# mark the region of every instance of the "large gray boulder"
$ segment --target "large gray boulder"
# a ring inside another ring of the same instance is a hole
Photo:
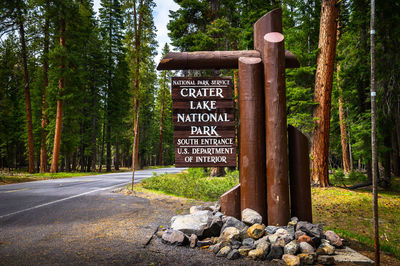
[[[221,233],[226,229],[224,228],[230,227],[234,227],[238,229],[240,231],[247,230],[248,227],[242,222],[235,218],[231,216],[228,216],[223,219],[224,224],[221,229]]]
[[[167,243],[173,245],[177,245],[179,246],[186,245],[189,241],[186,235],[180,231],[169,229],[168,229],[163,233],[162,238],[162,242]]]
[[[325,237],[323,233],[323,226],[320,224],[313,224],[308,222],[302,221],[301,221],[297,223],[296,227],[296,231],[301,231],[305,232],[308,236],[310,236],[312,240],[316,245],[317,246],[319,246],[321,242],[321,239]]]
[[[171,229],[180,231],[188,235],[194,234],[198,236],[202,236],[204,231],[211,223],[213,219],[213,212],[206,210],[204,211],[198,211],[193,214],[185,215],[179,215],[172,217],[171,222]]]
[[[262,216],[257,212],[256,211],[249,208],[247,208],[243,210],[241,214],[242,214],[242,222],[243,222],[249,225],[260,224],[262,224]]]

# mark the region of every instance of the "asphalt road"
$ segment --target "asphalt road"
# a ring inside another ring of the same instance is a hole
[[[125,185],[131,181],[132,176],[132,172],[115,173],[100,175],[69,178],[48,180],[22,183],[0,186],[0,225],[4,225],[5,218],[23,214],[28,212],[35,216],[35,210],[43,207],[52,205],[52,208],[59,208],[68,203],[69,200],[91,194],[95,194],[107,190],[111,190]],[[160,168],[158,169],[141,170],[135,172],[135,183],[152,176],[154,172],[157,174],[168,173],[177,173],[186,168]]]
[[[129,183],[131,179],[131,172],[109,174],[30,182],[0,186],[0,265],[42,265],[67,264],[71,265],[106,264],[130,264],[143,254],[143,248],[157,229],[160,224],[167,224],[172,215],[176,215],[176,208],[167,209],[172,205],[162,200],[155,203],[150,199],[136,195],[126,195],[112,191]],[[154,172],[158,174],[180,172],[184,168],[164,168],[160,169],[135,171],[135,183],[152,176]],[[166,206],[160,209],[161,204]]]

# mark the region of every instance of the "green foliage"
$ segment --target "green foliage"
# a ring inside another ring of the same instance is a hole
[[[287,81],[286,85],[287,89],[287,110],[288,118],[287,116],[288,123],[300,129],[303,133],[307,134],[311,134],[313,127],[313,123],[312,110],[316,103],[313,100],[313,88],[311,87],[313,83],[312,79],[313,75],[314,67],[302,67],[295,70],[287,70]]]
[[[334,185],[335,186],[350,186],[358,184],[366,183],[368,181],[368,177],[363,173],[359,171],[353,170],[346,176],[342,168],[338,168],[336,169],[332,169],[333,172],[329,179],[330,184]]]
[[[159,176],[155,175],[148,179],[143,180],[141,184],[144,188],[161,191],[169,194],[207,201],[216,201],[224,193],[238,183],[239,179],[239,175],[238,171],[228,172],[225,177],[219,177],[209,178],[207,172],[202,168],[189,168],[188,171],[178,174],[164,174]]]
[[[92,1],[5,0],[0,2],[0,138],[0,166],[23,167],[27,164],[27,144],[26,119],[23,90],[23,70],[21,62],[17,24],[22,21],[25,26],[36,158],[38,160],[40,151],[43,83],[43,59],[49,58],[49,84],[46,91],[48,125],[47,148],[50,161],[53,142],[57,100],[62,99],[64,103],[61,157],[62,166],[77,164],[81,170],[89,171],[94,160],[98,166],[105,163],[104,154],[119,159],[126,165],[130,164],[132,153],[133,98],[137,97],[140,103],[139,128],[139,155],[142,165],[158,164],[161,113],[164,117],[163,134],[163,148],[164,162],[170,164],[174,161],[172,116],[169,87],[170,73],[161,72],[156,75],[154,58],[156,47],[153,11],[155,4],[153,0],[144,0],[140,11],[138,1],[126,0],[102,0],[99,17],[95,17]],[[169,35],[177,51],[253,49],[253,24],[267,12],[279,6],[283,11],[283,28],[285,39],[285,48],[295,54],[301,64],[301,68],[286,70],[287,105],[288,123],[294,125],[310,138],[313,128],[314,86],[321,6],[321,1],[314,0],[302,1],[298,0],[276,1],[254,0],[235,1],[175,0],[181,8],[170,13],[171,19],[168,23]],[[342,68],[339,76],[343,99],[348,141],[354,168],[370,169],[371,154],[370,131],[370,65],[369,2],[365,0],[341,0],[340,33],[336,59]],[[400,171],[393,162],[398,158],[400,127],[400,112],[398,99],[400,94],[400,54],[397,50],[400,45],[400,8],[395,1],[379,1],[376,6],[376,70],[379,161],[384,168],[391,168],[393,174],[398,175]],[[337,83],[334,80],[332,100],[329,161],[332,168],[341,167],[342,153],[338,105],[339,93]],[[133,9],[133,4],[143,16],[139,51],[136,55],[136,40]],[[50,52],[47,56],[44,50],[44,20],[49,18]],[[59,46],[60,20],[66,20],[66,47]],[[136,66],[140,68],[139,75],[140,91],[135,91]],[[65,78],[65,88],[60,92],[58,82],[61,75]],[[223,70],[223,75],[232,75],[231,71]],[[140,63],[136,65],[137,57]],[[59,67],[64,62],[64,68]]]

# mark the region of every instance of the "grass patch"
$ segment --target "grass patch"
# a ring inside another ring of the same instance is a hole
[[[168,166],[162,165],[163,166],[159,165],[155,165],[157,166],[147,166],[143,168],[143,170],[152,169],[168,168],[172,168],[175,166],[173,165],[166,165]]]
[[[172,195],[201,200],[204,201],[216,201],[224,193],[239,182],[239,175],[238,171],[228,172],[225,177],[216,177],[210,178],[203,168],[189,168],[188,171],[176,174],[169,174],[155,175],[150,178],[143,180],[140,184],[146,189],[160,191]]]
[[[16,183],[28,182],[35,181],[53,179],[67,178],[81,176],[87,176],[103,174],[105,173],[93,172],[69,172],[47,173],[41,173],[31,174],[23,172],[19,172],[21,173],[0,173],[0,185]]]
[[[335,231],[343,237],[352,239],[373,247],[372,195],[370,191],[365,190],[361,191],[355,191],[339,188],[332,187],[328,188],[312,188],[313,218],[314,222],[319,223],[325,223],[326,229],[330,229]],[[379,213],[379,225],[380,241],[382,250],[394,255],[400,260],[400,196],[395,192],[379,192],[379,199],[378,203]]]

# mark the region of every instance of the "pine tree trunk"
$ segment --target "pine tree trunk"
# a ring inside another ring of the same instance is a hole
[[[27,126],[28,144],[29,163],[28,172],[31,173],[35,173],[34,145],[33,135],[32,118],[31,105],[30,94],[30,89],[28,69],[27,62],[27,57],[26,46],[24,26],[23,23],[22,16],[20,13],[19,24],[19,32],[20,36],[21,52],[23,64],[24,74],[24,85],[25,97]]]
[[[95,172],[96,170],[96,150],[97,150],[96,133],[97,125],[96,120],[96,116],[94,112],[92,112],[91,123],[92,123],[91,140],[91,153],[89,159],[90,157],[88,164],[88,172],[92,171]],[[96,97],[92,97],[92,106],[96,106]],[[92,95],[95,95],[95,89],[96,88],[92,87]]]
[[[392,142],[392,170],[394,175],[396,176],[400,176],[400,159],[397,138],[396,130],[394,130],[391,135],[392,139],[391,144]]]
[[[336,20],[338,16],[338,6],[336,6],[336,0],[323,0],[321,10],[320,30],[319,39],[319,51],[317,59],[317,64],[314,99],[318,104],[314,110],[313,116],[315,120],[315,126],[313,132],[311,151],[311,178],[312,184],[324,187],[329,186],[328,173],[329,134],[330,132],[330,119],[331,99],[334,63],[336,44]]]
[[[139,163],[139,157],[138,159],[139,151],[139,120],[139,111],[138,107],[135,107],[135,119],[134,124],[133,141],[132,160],[132,170],[135,170],[140,168]],[[135,99],[135,106],[138,106],[138,101],[139,100]]]
[[[57,107],[56,124],[54,140],[53,152],[52,163],[50,171],[52,173],[56,173],[58,170],[58,164],[61,140],[62,124],[63,102],[60,98],[57,100]],[[65,18],[62,18],[60,28],[60,46],[64,48],[66,44],[65,35],[64,37],[66,27]],[[60,97],[64,88],[65,84],[64,83],[63,70],[65,66],[62,58],[60,68],[61,73],[59,79],[59,91],[58,93]]]
[[[135,111],[135,117],[134,132],[133,158],[132,167],[134,171],[139,165],[139,126],[139,103],[140,83],[139,79],[140,71],[140,56],[141,48],[140,50],[142,30],[143,15],[142,8],[143,0],[140,0],[138,10],[136,8],[136,1],[134,1],[134,17],[135,39],[135,75],[134,79],[135,91],[134,101]],[[137,10],[138,12],[139,17],[137,18]]]
[[[348,149],[347,132],[346,128],[346,124],[343,106],[343,91],[341,85],[340,72],[341,74],[341,65],[339,60],[337,63],[337,84],[339,95],[338,103],[339,105],[339,115],[340,133],[341,139],[342,155],[343,169],[345,174],[349,173],[351,169],[350,162],[350,157]],[[340,20],[339,18],[337,25],[337,42],[339,42],[341,35],[341,30],[340,32],[341,27]]]
[[[101,172],[102,171],[102,167],[104,155],[104,151],[105,137],[105,120],[103,123],[102,138],[102,142],[100,155],[99,168],[99,172]]]
[[[344,112],[343,107],[343,92],[340,83],[340,79],[339,75],[340,71],[340,63],[338,63],[337,66],[337,80],[339,95],[339,116],[340,130],[341,140],[342,154],[343,166],[345,174],[348,174],[351,170],[350,160],[350,156],[348,148],[347,134],[347,130]]]
[[[68,153],[65,158],[65,171],[67,172],[71,172],[71,153]]]
[[[111,156],[112,158],[111,149],[111,126],[109,120],[106,129],[106,140],[107,138],[106,144],[107,148],[106,153],[106,170],[107,172],[111,172],[112,171],[111,167],[112,161]]]
[[[73,154],[72,161],[72,165],[71,169],[74,173],[77,169],[78,163],[77,152],[74,152]]]
[[[164,104],[165,96],[164,94],[163,96],[161,106],[161,113],[159,131],[159,137],[160,135],[159,144],[159,159],[158,161],[159,165],[163,165],[163,140],[164,122]],[[164,93],[164,89],[163,91],[163,95]]]
[[[43,173],[47,171],[47,150],[46,141],[48,132],[47,127],[48,123],[47,114],[46,114],[48,106],[46,98],[48,82],[48,64],[49,42],[49,16],[48,18],[49,1],[47,0],[46,3],[46,10],[44,30],[44,38],[43,61],[43,79],[42,102],[42,119],[41,124],[42,130],[41,141],[40,164],[40,173]]]
[[[120,152],[119,148],[120,142],[118,134],[116,138],[115,153],[115,161],[114,166],[115,170],[119,170],[120,164]]]
[[[212,167],[210,170],[210,177],[220,177],[225,176],[225,168],[223,167]]]

